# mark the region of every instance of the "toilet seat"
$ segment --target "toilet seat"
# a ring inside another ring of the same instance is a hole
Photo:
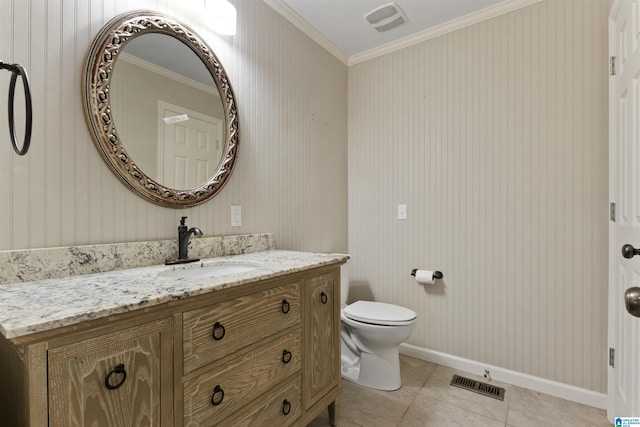
[[[371,324],[385,326],[401,326],[414,324],[417,316],[415,312],[405,307],[385,303],[368,301],[357,301],[344,308],[344,313],[347,318],[356,321]]]

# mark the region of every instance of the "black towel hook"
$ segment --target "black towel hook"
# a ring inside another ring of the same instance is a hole
[[[8,115],[10,138],[14,151],[19,155],[23,155],[27,153],[30,145],[32,129],[32,100],[28,77],[25,69],[20,64],[8,64],[0,61],[0,69],[4,69],[8,70],[12,73],[10,82],[8,98]],[[24,90],[26,115],[25,132],[23,143],[21,148],[18,147],[15,134],[15,122],[14,111],[15,89],[18,76],[21,76]]]

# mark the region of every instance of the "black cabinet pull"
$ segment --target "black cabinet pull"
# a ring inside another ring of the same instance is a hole
[[[223,325],[219,322],[215,322],[213,328],[212,336],[214,340],[221,340],[225,335],[226,331]]]
[[[292,357],[292,353],[289,351],[285,349],[282,354],[282,362],[285,364],[287,364],[291,361]]]
[[[110,390],[114,390],[120,388],[124,383],[127,377],[127,374],[125,369],[124,364],[119,364],[109,373],[105,379],[105,387]],[[116,385],[112,385],[110,381],[112,375],[117,374],[123,375],[121,379]]]
[[[282,411],[285,416],[289,414],[291,410],[291,404],[286,398],[283,402],[282,407]]]
[[[287,314],[290,310],[290,306],[289,302],[285,299],[283,299],[282,304],[282,313]]]
[[[320,297],[322,304],[327,304],[328,300],[327,294],[323,292],[322,291]]]
[[[213,406],[217,406],[222,403],[222,402],[224,398],[224,390],[218,385],[216,385],[213,392],[211,399],[211,402]],[[218,396],[218,398],[215,397]]]

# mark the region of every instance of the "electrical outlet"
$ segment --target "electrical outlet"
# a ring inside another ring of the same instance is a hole
[[[406,220],[407,218],[407,205],[405,204],[399,204],[397,208],[397,219],[400,220]]]
[[[231,226],[234,227],[240,227],[242,224],[242,213],[241,206],[239,205],[231,205]]]

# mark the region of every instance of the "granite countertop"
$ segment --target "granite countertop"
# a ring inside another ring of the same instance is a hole
[[[0,286],[0,331],[6,338],[11,339],[95,319],[148,307],[270,278],[347,260],[348,255],[269,250],[255,253],[205,259],[195,263],[172,266],[161,265],[12,284]],[[170,278],[157,274],[168,270],[196,268],[208,265],[225,263],[255,266],[253,270],[220,277],[194,278]]]

